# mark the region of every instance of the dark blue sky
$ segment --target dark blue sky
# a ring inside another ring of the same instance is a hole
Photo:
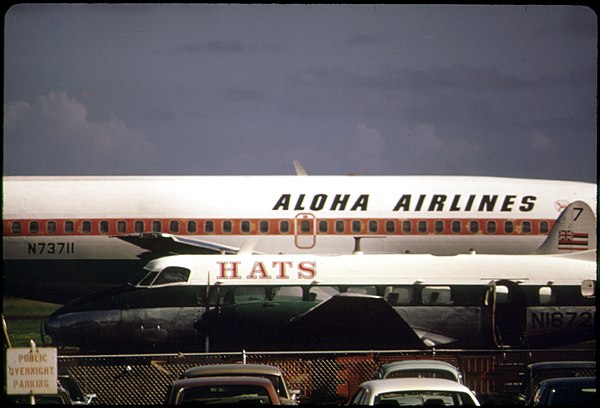
[[[227,175],[232,174],[293,174],[292,160],[299,159],[310,174],[434,174],[481,175],[597,181],[597,16],[590,8],[578,6],[240,5],[93,5],[26,4],[13,6],[5,15],[4,175],[153,174]]]

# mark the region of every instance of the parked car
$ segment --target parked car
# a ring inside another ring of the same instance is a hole
[[[567,378],[556,378],[541,381],[536,387],[534,391],[529,405],[534,406],[577,406],[575,405],[596,406],[597,401],[596,390],[596,377],[569,377]]]
[[[367,381],[359,385],[349,401],[349,405],[378,405],[382,404],[391,405],[464,405],[479,406],[480,404],[473,392],[463,385],[451,380],[435,378],[400,378],[396,379],[384,379]]]
[[[519,399],[521,403],[530,404],[533,393],[533,391],[540,382],[547,379],[567,377],[591,377],[596,375],[596,361],[552,361],[550,362],[539,362],[528,365],[523,380],[523,387],[519,395]]]
[[[253,376],[268,378],[273,384],[281,401],[282,405],[296,405],[298,399],[299,391],[290,393],[287,386],[281,370],[277,367],[264,364],[219,364],[213,365],[198,366],[188,369],[180,376],[181,379],[186,378],[212,377],[223,376]]]
[[[58,376],[58,382],[60,386],[67,390],[69,394],[72,401],[73,405],[88,405],[92,404],[93,400],[97,398],[97,394],[92,394],[84,393],[81,388],[79,384],[72,376],[68,375],[62,375],[62,374]]]
[[[400,378],[410,378],[415,377],[424,378],[441,378],[451,380],[463,385],[463,376],[459,369],[451,364],[443,361],[435,360],[424,360],[407,360],[399,361],[383,364],[375,373],[373,379]]]
[[[233,377],[219,376],[221,377],[211,377],[191,378],[175,380],[169,389],[165,403],[168,404],[188,404],[192,403],[203,404],[254,404],[281,405],[280,401],[274,386],[269,379],[258,377],[237,376]]]

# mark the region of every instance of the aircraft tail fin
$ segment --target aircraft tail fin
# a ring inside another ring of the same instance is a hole
[[[296,175],[301,176],[307,176],[308,174],[302,165],[299,160],[293,160],[293,164],[295,169]]]
[[[596,252],[597,244],[597,230],[596,219],[592,210],[584,201],[575,201],[567,206],[559,216],[550,231],[547,238],[544,242],[534,253],[537,254],[579,254]]]

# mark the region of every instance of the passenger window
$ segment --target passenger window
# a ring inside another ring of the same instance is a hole
[[[270,229],[269,226],[269,222],[265,220],[261,220],[259,223],[259,232],[263,234],[264,234],[268,233]]]
[[[263,301],[267,300],[266,293],[266,287],[260,286],[241,286],[234,289],[234,295],[235,303],[242,303],[258,301]]]
[[[470,233],[478,233],[479,231],[479,222],[474,220],[473,220],[469,222],[469,229]]]
[[[406,233],[411,233],[412,229],[412,226],[411,221],[407,220],[404,220],[402,223],[402,232],[408,234]]]
[[[486,228],[487,232],[490,233],[495,234],[496,232],[496,222],[494,221],[487,221]]]
[[[541,221],[539,224],[539,232],[545,234],[547,234],[549,231],[549,225],[547,221]]]
[[[324,220],[320,220],[318,224],[318,228],[320,233],[327,233],[328,231],[328,222]]]
[[[513,221],[505,221],[504,224],[504,232],[507,233],[513,233],[514,231],[514,225]]]
[[[161,221],[155,220],[157,221],[152,221],[152,231],[155,232],[161,232],[162,228],[162,226]]]
[[[38,233],[39,231],[39,223],[36,221],[31,221],[29,224],[29,232],[32,233]]]
[[[377,291],[375,286],[352,286],[347,288],[346,292],[349,293],[355,293],[367,295],[371,295],[375,296],[377,295]]]
[[[100,222],[100,233],[108,233],[109,231],[109,222],[105,220],[104,220]]]
[[[361,222],[357,220],[353,220],[351,226],[352,224],[352,232],[355,233],[360,233],[362,229],[362,227]]]
[[[117,224],[117,232],[120,233],[125,233],[127,228],[126,227],[126,222],[124,221],[118,221]]]
[[[243,220],[241,223],[241,232],[246,234],[250,232],[250,222],[246,220]]]
[[[302,220],[300,223],[300,232],[303,233],[310,233],[311,231],[311,222],[307,220]]]
[[[13,234],[17,234],[21,233],[21,223],[19,222],[12,222],[11,227],[11,231]]]
[[[228,220],[224,220],[222,224],[222,229],[224,233],[231,233],[233,228],[232,227],[232,222]]]
[[[335,232],[338,233],[343,233],[345,232],[345,228],[344,221],[340,220],[339,220],[335,222]]]
[[[554,303],[556,299],[556,294],[552,287],[548,286],[543,286],[545,287],[540,287],[538,294],[539,303],[543,305]]]
[[[452,233],[460,233],[462,229],[461,226],[461,222],[457,220],[453,220],[451,224],[451,229]]]
[[[205,221],[204,225],[204,229],[205,233],[214,233],[215,228],[214,227],[214,222],[212,221]]]
[[[159,275],[156,279],[152,284],[153,286],[158,285],[174,283],[181,282],[187,282],[190,274],[190,270],[186,268],[180,267],[166,267],[161,271]]]
[[[532,232],[532,225],[530,221],[523,221],[521,227],[521,232],[524,233],[528,234]]]
[[[178,233],[179,231],[179,222],[175,220],[171,220],[169,224],[169,231],[174,233]]]
[[[89,221],[83,221],[82,226],[82,232],[85,233],[90,233],[91,231],[91,222]]]
[[[48,221],[47,226],[46,224],[46,229],[49,234],[53,234],[56,233],[56,222],[54,221]]]
[[[417,228],[419,233],[426,233],[428,229],[427,222],[423,220],[419,221],[418,220]]]
[[[289,221],[285,220],[281,220],[279,224],[279,231],[282,233],[286,234],[290,232],[290,225]]]
[[[64,226],[64,232],[67,233],[73,233],[74,231],[74,223],[71,221],[65,221]]]
[[[298,286],[282,286],[280,287],[274,287],[271,291],[270,300],[303,300],[303,291],[302,287]]]
[[[395,233],[396,229],[396,225],[394,221],[390,220],[388,221],[386,221],[385,228],[387,233]]]
[[[384,293],[384,297],[389,304],[393,306],[398,305],[404,305],[413,303],[413,291],[412,287],[386,287]]]
[[[143,233],[144,231],[144,222],[139,220],[137,221],[135,221],[134,228],[135,232],[138,233]]]
[[[340,293],[339,288],[335,287],[327,286],[314,286],[309,289],[309,293],[308,300],[313,301],[323,301],[328,299]]]
[[[440,220],[436,220],[434,224],[435,232],[438,233],[443,233],[444,231],[444,222]]]
[[[197,231],[197,222],[192,220],[191,220],[187,222],[187,232],[190,233],[196,233]]]
[[[376,220],[370,220],[368,223],[368,228],[370,233],[377,233],[378,231],[378,224]]]
[[[453,304],[451,297],[451,288],[448,286],[427,286],[422,289],[421,300],[423,304],[430,305],[448,305]]]

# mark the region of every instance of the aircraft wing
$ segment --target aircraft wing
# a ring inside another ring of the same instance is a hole
[[[424,349],[425,345],[415,332],[382,297],[350,293],[341,293],[321,303],[290,321],[288,328],[296,341],[307,342],[303,345],[307,349]]]
[[[114,237],[130,243],[147,250],[154,254],[239,254],[240,248],[233,247],[217,244],[211,242],[187,238],[169,234],[157,233],[143,233],[134,235],[118,235]]]

